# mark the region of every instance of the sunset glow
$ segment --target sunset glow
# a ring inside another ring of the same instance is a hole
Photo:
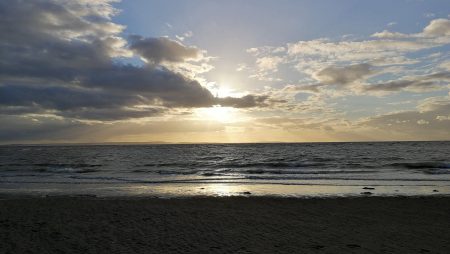
[[[72,1],[58,0],[21,2],[12,0],[2,6],[0,81],[0,143],[157,142],[267,142],[425,140],[448,140],[450,128],[450,7],[448,1],[353,1],[255,1],[162,1],[135,0],[131,1]]]

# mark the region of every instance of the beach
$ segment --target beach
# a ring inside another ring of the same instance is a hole
[[[230,197],[198,197],[165,199],[148,197],[144,198],[99,198],[92,196],[61,196],[51,197],[5,196],[0,200],[0,253],[448,253],[450,247],[450,198],[442,196],[428,197],[380,197],[314,198]]]

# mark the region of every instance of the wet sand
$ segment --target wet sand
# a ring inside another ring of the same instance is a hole
[[[46,198],[8,197],[0,200],[0,253],[450,253],[450,197],[397,198],[377,197],[321,199],[304,199],[248,197],[164,199],[150,198],[130,198],[58,197]]]

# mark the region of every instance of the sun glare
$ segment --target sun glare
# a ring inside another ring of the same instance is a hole
[[[214,106],[213,107],[198,109],[198,113],[199,117],[208,120],[212,120],[220,122],[229,122],[233,121],[234,117],[234,113],[232,108],[228,107]]]

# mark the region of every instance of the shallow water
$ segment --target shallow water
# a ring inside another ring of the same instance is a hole
[[[177,196],[192,195],[248,195],[247,191],[254,195],[315,196],[336,196],[359,195],[363,192],[369,192],[374,195],[425,195],[450,194],[450,142],[382,142],[378,143],[306,143],[284,144],[209,144],[187,145],[106,145],[36,146],[0,146],[0,193],[45,194],[89,194],[103,196],[132,195]]]

